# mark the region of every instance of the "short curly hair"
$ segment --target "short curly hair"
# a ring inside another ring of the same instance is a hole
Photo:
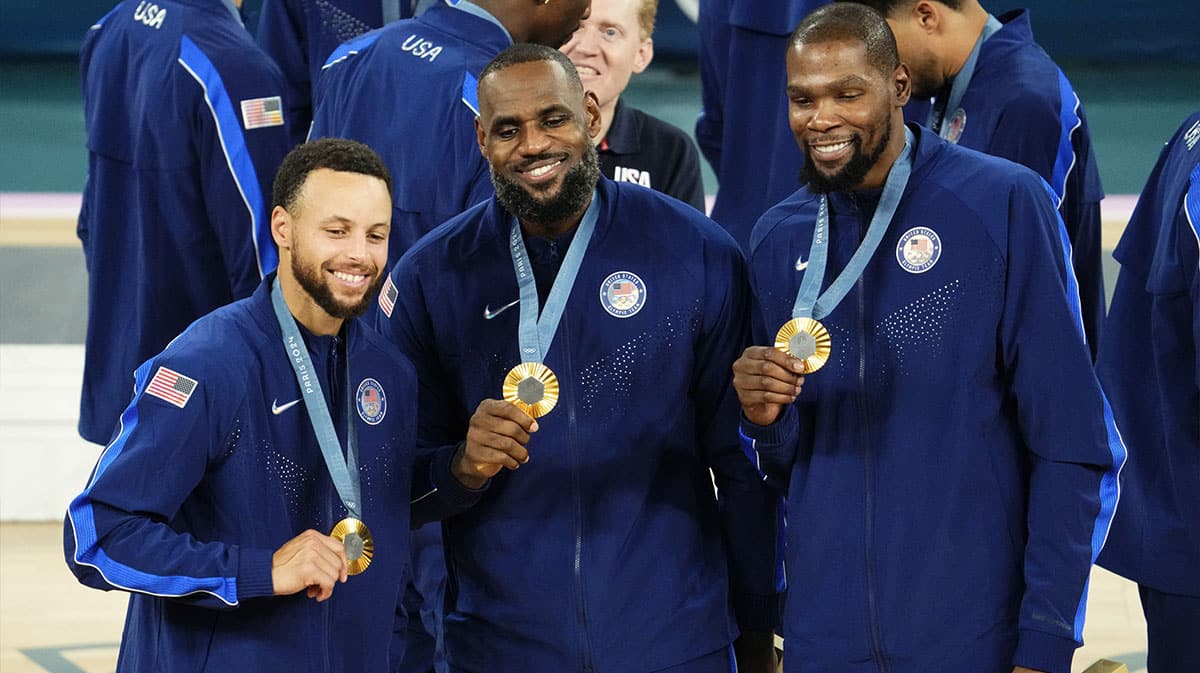
[[[385,183],[390,198],[392,194],[392,180],[386,165],[376,152],[366,145],[352,140],[336,138],[324,138],[297,146],[284,159],[273,180],[272,207],[280,206],[287,210],[294,210],[302,186],[310,173],[323,168],[341,172],[357,173],[378,178]]]

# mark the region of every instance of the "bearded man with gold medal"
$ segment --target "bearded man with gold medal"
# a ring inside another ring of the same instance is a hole
[[[136,372],[134,396],[84,492],[70,504],[66,525],[66,562],[84,585],[132,593],[117,671],[258,671],[293,673],[327,671],[388,672],[398,652],[392,636],[404,626],[397,608],[408,567],[410,526],[453,509],[452,489],[430,482],[429,458],[414,459],[416,382],[411,364],[389,343],[356,319],[374,299],[383,280],[391,213],[390,178],[381,160],[366,145],[330,138],[300,146],[284,160],[275,181],[271,230],[280,252],[279,274],[269,273],[254,295],[203,317]]]
[[[445,633],[450,670],[507,672],[588,670],[728,673],[735,657],[741,671],[773,671],[772,629],[776,622],[774,501],[736,444],[736,401],[729,386],[729,364],[745,344],[748,309],[744,264],[736,244],[723,230],[688,205],[638,185],[616,183],[600,176],[592,138],[600,128],[596,97],[585,92],[571,62],[557,50],[518,44],[498,56],[479,76],[477,130],[481,151],[490,164],[496,195],[427,235],[397,265],[380,294],[381,328],[415,364],[421,384],[418,443],[437,455],[434,477],[449,475],[478,494],[478,504],[442,522],[448,572]],[[710,474],[714,474],[722,503],[718,508]]]

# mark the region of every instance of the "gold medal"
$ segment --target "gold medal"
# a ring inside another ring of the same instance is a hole
[[[795,318],[784,324],[777,333],[773,347],[802,361],[804,365],[804,374],[811,374],[823,367],[831,353],[832,340],[830,334],[821,323],[810,318]]]
[[[356,575],[366,570],[372,560],[374,549],[373,539],[369,530],[363,522],[353,517],[347,517],[336,524],[329,535],[343,543],[349,567],[348,575]]]
[[[502,388],[503,398],[516,406],[533,418],[539,418],[549,413],[556,405],[559,395],[559,383],[553,371],[543,364],[535,362],[523,362],[509,371],[505,378]]]

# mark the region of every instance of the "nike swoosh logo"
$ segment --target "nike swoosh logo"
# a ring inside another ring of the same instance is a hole
[[[299,403],[302,399],[298,399],[282,405],[277,405],[277,400],[273,400],[272,407],[272,413],[275,415],[279,415]]]
[[[796,271],[802,271],[806,269],[808,265],[808,261],[804,260],[802,258],[797,260],[795,267]]]
[[[511,302],[501,307],[494,311],[490,310],[490,305],[485,306],[484,315],[484,319],[491,320],[508,309],[520,303],[520,299]]]

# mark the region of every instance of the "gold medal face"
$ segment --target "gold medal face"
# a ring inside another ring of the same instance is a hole
[[[356,575],[366,570],[372,561],[374,549],[373,539],[369,530],[363,522],[352,517],[347,517],[336,524],[329,535],[343,543],[349,565],[348,575]]]
[[[556,405],[559,395],[559,383],[553,371],[541,363],[531,362],[524,362],[511,369],[506,376],[502,388],[503,398],[516,406],[533,418],[539,418],[549,413]]]
[[[814,373],[824,366],[831,354],[832,348],[832,340],[830,334],[821,323],[810,318],[795,318],[784,324],[776,335],[774,347],[779,350],[801,360],[804,365],[804,374]]]

